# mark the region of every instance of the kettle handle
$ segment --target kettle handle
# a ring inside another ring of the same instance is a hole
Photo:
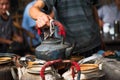
[[[45,75],[44,74],[46,67],[50,66],[56,63],[62,62],[62,60],[60,59],[57,60],[49,61],[44,64],[40,71],[40,75],[42,79],[43,80],[45,80]]]
[[[74,66],[75,68],[76,69],[78,74],[77,79],[78,80],[80,80],[81,71],[80,67],[78,63],[73,61],[72,63],[71,61],[72,67],[71,65],[72,70],[72,74],[73,80],[74,80],[75,75],[74,70]]]
[[[66,34],[64,27],[62,23],[56,20],[51,19],[50,22],[50,36],[52,36],[52,35],[55,31],[55,26],[57,26],[59,30],[58,34],[65,38]]]
[[[44,72],[46,68],[47,67],[52,65],[56,63],[62,63],[60,62],[64,63],[62,62],[71,63],[72,73],[73,80],[74,80],[75,74],[74,73],[74,69],[76,69],[78,73],[77,80],[80,80],[80,76],[81,72],[80,71],[80,67],[78,63],[76,62],[72,62],[69,60],[63,60],[59,59],[57,60],[49,61],[44,64],[40,71],[40,75],[42,79],[43,80],[45,80],[45,77]]]

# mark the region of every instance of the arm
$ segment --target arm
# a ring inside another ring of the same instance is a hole
[[[98,9],[99,22],[100,27],[102,28],[104,24],[104,21],[103,20],[105,15],[104,14],[104,6],[102,6],[102,7]]]
[[[49,26],[49,22],[51,18],[52,20],[52,17],[49,17],[51,16],[44,13],[41,11],[40,10],[45,7],[45,5],[43,1],[41,0],[37,0],[39,1],[35,1],[37,2],[31,7],[29,12],[31,17],[36,20],[37,25],[40,29],[41,28],[46,25]],[[53,13],[50,14],[53,16]]]
[[[37,18],[43,15],[46,15],[41,11],[39,10],[42,9],[45,5],[43,1],[41,0],[37,0],[39,1],[36,1],[34,5],[30,8],[29,13],[32,18],[36,20],[37,20]]]
[[[12,43],[12,40],[4,39],[5,38],[0,38],[0,43],[4,44],[8,44],[8,45]]]
[[[13,40],[2,38],[0,38],[0,43],[4,44],[8,44],[8,45],[12,43],[14,41],[22,43],[23,41],[22,37],[21,37],[16,34],[14,34]]]
[[[13,41],[20,42],[18,43],[23,43],[23,37],[17,34],[14,34],[13,39]]]
[[[99,24],[99,18],[96,7],[94,6],[92,6],[93,10],[93,13],[95,21]]]
[[[99,18],[97,10],[95,6],[93,6],[93,13],[95,21],[97,22],[100,28],[101,30],[104,22]]]
[[[100,18],[99,20],[99,24],[100,28],[102,28],[104,23]]]

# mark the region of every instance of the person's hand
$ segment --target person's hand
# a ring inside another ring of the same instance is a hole
[[[45,26],[50,26],[50,20],[52,19],[49,15],[43,14],[42,16],[38,17],[36,21],[37,27],[37,28],[41,28]]]
[[[13,41],[20,42],[18,43],[23,43],[23,38],[21,36],[15,35],[13,39]]]
[[[12,59],[16,66],[17,67],[22,67],[22,66],[19,61],[19,60],[21,56],[17,55],[12,58]]]

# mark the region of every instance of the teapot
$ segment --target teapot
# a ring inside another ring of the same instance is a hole
[[[69,57],[71,54],[74,47],[74,45],[72,45],[64,41],[65,37],[65,31],[64,27],[59,21],[55,20],[51,20],[50,23],[50,28],[49,29],[50,33],[45,40],[43,40],[41,44],[37,47],[36,46],[35,53],[35,54],[38,59],[49,60],[61,59],[65,59],[69,58]],[[55,38],[55,36],[53,36],[55,32],[55,28],[56,30],[55,26],[57,26],[59,31],[60,32],[58,32],[61,37],[62,38]]]
[[[20,79],[21,80],[62,80],[62,78],[58,72],[57,74],[57,72],[53,66],[54,64],[62,62],[60,61],[62,60],[57,60],[45,62],[42,64],[41,63],[42,60],[37,60],[33,61],[29,61],[32,62],[32,67],[31,64],[28,63],[28,65],[24,71]]]

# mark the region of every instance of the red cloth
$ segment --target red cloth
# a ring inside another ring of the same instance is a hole
[[[60,22],[56,21],[54,23],[57,27],[58,25],[59,32],[57,33],[65,38],[66,37],[66,33],[64,27]]]

